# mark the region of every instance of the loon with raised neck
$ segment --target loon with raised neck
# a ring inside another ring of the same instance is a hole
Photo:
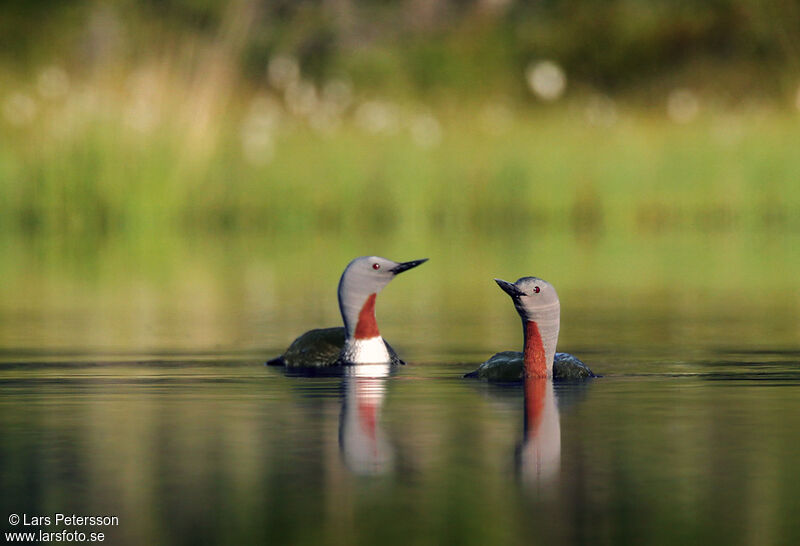
[[[518,381],[528,378],[552,378],[556,380],[572,380],[597,377],[588,367],[576,357],[567,353],[557,353],[556,348],[560,324],[560,302],[554,287],[546,281],[535,277],[523,277],[512,283],[499,279],[494,280],[511,298],[522,320],[524,339],[523,352],[506,351],[495,354],[476,369],[464,376],[495,381]]]
[[[423,263],[428,259],[399,262],[376,256],[357,257],[348,264],[341,277],[338,288],[338,300],[344,326],[312,330],[295,339],[283,355],[267,362],[268,365],[283,365],[288,367],[315,368],[346,365],[383,364],[404,364],[389,344],[385,342],[379,331],[375,317],[376,297],[387,284],[399,274]]]

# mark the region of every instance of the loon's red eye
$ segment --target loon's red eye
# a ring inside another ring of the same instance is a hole
[[[535,294],[540,292],[540,287],[536,286],[534,289]]]
[[[379,270],[380,268],[380,264],[376,263],[375,262],[372,266],[373,269],[375,270]]]

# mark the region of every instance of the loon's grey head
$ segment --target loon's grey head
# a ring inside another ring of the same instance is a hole
[[[356,258],[350,262],[344,271],[340,280],[338,290],[338,296],[340,308],[348,334],[352,333],[356,327],[359,315],[370,296],[377,294],[398,274],[413,268],[425,262],[428,258],[404,262],[396,262],[385,258],[374,256],[365,256]]]
[[[511,297],[519,314],[523,320],[535,320],[541,317],[550,317],[554,311],[558,311],[560,307],[558,296],[553,286],[543,279],[528,276],[520,278],[514,284],[500,279],[494,279],[497,284]]]

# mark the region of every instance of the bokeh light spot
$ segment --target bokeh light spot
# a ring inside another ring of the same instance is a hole
[[[537,97],[545,101],[554,101],[560,98],[566,90],[567,79],[563,70],[555,61],[545,60],[530,64],[526,71],[526,77],[529,88]]]

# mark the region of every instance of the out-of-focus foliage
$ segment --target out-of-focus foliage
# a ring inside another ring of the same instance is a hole
[[[188,40],[234,43],[236,69],[255,81],[262,77],[267,60],[279,52],[297,57],[304,73],[318,81],[346,72],[357,85],[392,92],[423,94],[438,91],[467,93],[504,92],[522,94],[525,90],[518,76],[533,58],[553,58],[563,66],[574,83],[609,92],[650,89],[667,79],[686,78],[696,87],[774,94],[796,84],[800,51],[800,6],[791,0],[698,0],[678,2],[667,0],[549,0],[527,2],[518,0],[290,1],[241,0],[234,2],[185,0],[92,2],[85,0],[4,2],[0,28],[0,53],[3,63],[25,68],[57,57],[73,65],[85,66],[100,59],[126,62],[169,52],[178,56]]]
[[[99,233],[183,230],[360,233],[485,231],[543,226],[589,231],[671,227],[795,227],[799,216],[797,108],[800,104],[796,59],[800,34],[800,8],[786,0],[644,1],[409,0],[401,2],[334,0],[314,2],[73,0],[5,3],[0,21],[0,228],[27,233]]]

